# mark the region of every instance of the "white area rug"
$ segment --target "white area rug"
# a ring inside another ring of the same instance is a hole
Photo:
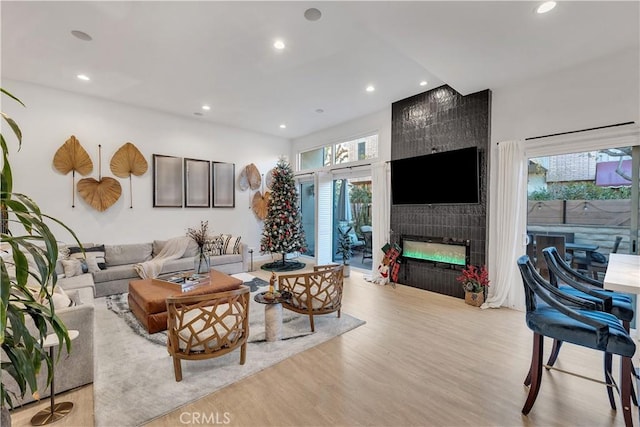
[[[218,358],[200,361],[182,361],[183,381],[175,382],[172,360],[165,347],[138,335],[125,321],[123,316],[107,308],[107,297],[95,299],[96,332],[95,337],[95,380],[94,384],[95,422],[96,427],[115,427],[138,426],[292,356],[366,323],[343,312],[340,319],[335,313],[315,317],[316,333],[310,333],[308,317],[283,309],[283,335],[286,339],[276,342],[264,342],[264,305],[252,301],[255,292],[251,294],[250,318],[250,334],[245,365],[239,365],[240,349]]]

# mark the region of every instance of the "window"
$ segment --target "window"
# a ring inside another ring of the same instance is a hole
[[[331,164],[332,148],[331,146],[328,146],[301,153],[300,156],[300,170],[304,170],[321,168],[327,166]]]
[[[364,160],[378,158],[378,135],[374,134],[356,139],[314,149],[300,153],[300,170],[316,169],[334,165],[342,164]]]

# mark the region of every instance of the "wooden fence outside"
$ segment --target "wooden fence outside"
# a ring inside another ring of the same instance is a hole
[[[627,227],[630,225],[631,209],[631,199],[612,199],[610,200],[569,200],[565,201],[559,200],[538,201],[532,200],[528,201],[528,215],[527,224],[534,225],[555,224],[609,226],[616,227]]]

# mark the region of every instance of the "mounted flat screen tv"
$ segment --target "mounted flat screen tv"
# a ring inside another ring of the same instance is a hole
[[[395,160],[391,161],[391,179],[392,205],[416,204],[478,204],[480,199],[479,152],[477,147],[466,148]]]

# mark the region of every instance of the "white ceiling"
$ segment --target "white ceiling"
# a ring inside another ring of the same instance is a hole
[[[640,49],[640,3],[636,1],[564,1],[546,16],[532,13],[538,2],[510,1],[315,2],[129,1],[11,2],[1,1],[1,77],[25,81],[185,116],[293,139],[386,108],[393,102],[447,83],[462,94],[514,84],[630,48]],[[308,22],[302,14],[309,6],[322,10],[322,19]],[[92,35],[93,41],[82,41],[69,34],[76,29]],[[286,49],[277,52],[272,45],[277,37],[285,41]],[[84,83],[75,78],[78,73],[88,74],[92,80]],[[373,83],[377,90],[369,94],[364,87]],[[211,105],[210,112],[199,109],[204,103]],[[428,87],[419,87],[419,81],[428,80]]]

